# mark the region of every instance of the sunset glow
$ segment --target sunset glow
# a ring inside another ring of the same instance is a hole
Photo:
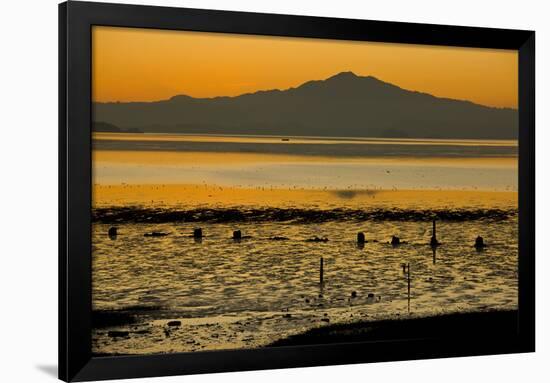
[[[516,51],[364,42],[212,33],[107,27],[94,27],[92,34],[93,50],[93,101],[157,101],[181,94],[198,97],[232,96],[268,89],[285,89],[298,86],[307,81],[325,79],[339,72],[351,71],[361,76],[371,75],[406,89],[430,93],[436,96],[468,100],[485,105],[517,108],[517,83],[518,57]]]

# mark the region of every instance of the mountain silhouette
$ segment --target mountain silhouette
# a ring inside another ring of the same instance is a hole
[[[454,138],[516,139],[518,134],[518,114],[516,109],[487,107],[467,101],[436,97],[430,94],[406,90],[371,76],[358,76],[352,72],[341,72],[325,80],[308,81],[297,87],[284,90],[268,90],[231,97],[196,98],[181,94],[166,100],[151,102],[127,102],[93,103],[93,121],[110,124],[124,131],[133,130],[163,133],[192,133],[308,136]]]

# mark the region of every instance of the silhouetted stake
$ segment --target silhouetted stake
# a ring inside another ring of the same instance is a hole
[[[193,236],[195,239],[199,239],[203,237],[202,229],[200,228],[195,228],[193,232]]]
[[[117,228],[115,227],[110,227],[108,231],[108,236],[109,234],[110,239],[116,239],[117,235]]]
[[[411,281],[410,274],[410,263],[407,263],[407,284],[408,308],[408,313],[410,313],[410,285]]]
[[[396,246],[400,245],[401,243],[400,238],[396,236],[392,236],[391,241],[391,245]]]
[[[324,274],[324,261],[322,256],[320,259],[320,272],[319,276],[320,280],[320,286],[322,289],[323,285],[324,281],[323,282]]]
[[[479,236],[478,236],[475,241],[474,247],[478,250],[480,250],[486,247],[486,243],[485,245],[484,242],[483,237]]]
[[[357,243],[360,245],[365,243],[365,234],[363,232],[359,232],[358,234],[357,232]]]
[[[233,239],[236,240],[240,240],[242,237],[241,231],[239,230],[237,230],[233,232]]]

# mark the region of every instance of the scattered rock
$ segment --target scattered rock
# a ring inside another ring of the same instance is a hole
[[[326,237],[322,237],[314,236],[314,237],[307,239],[306,242],[328,242],[328,238]]]
[[[181,326],[181,321],[173,320],[175,321],[169,321],[167,324],[168,326],[173,327],[177,327]]]
[[[289,240],[289,238],[282,236],[272,236],[274,237],[269,237],[269,240],[278,241],[279,241]]]
[[[153,232],[149,233],[145,233],[144,236],[147,237],[163,237],[169,235],[168,233],[160,232]]]
[[[117,331],[113,330],[108,332],[108,336],[112,338],[127,337],[129,336],[129,332],[127,331]]]
[[[352,291],[351,296],[351,298],[356,298],[357,296],[357,292],[356,291]]]

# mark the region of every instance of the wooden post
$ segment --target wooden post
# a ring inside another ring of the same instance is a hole
[[[410,275],[410,263],[407,263],[407,289],[408,309],[408,313],[410,313],[410,284],[411,280]]]
[[[323,277],[324,269],[323,271],[324,265],[324,261],[322,256],[320,259],[320,285],[322,288],[323,284]]]

